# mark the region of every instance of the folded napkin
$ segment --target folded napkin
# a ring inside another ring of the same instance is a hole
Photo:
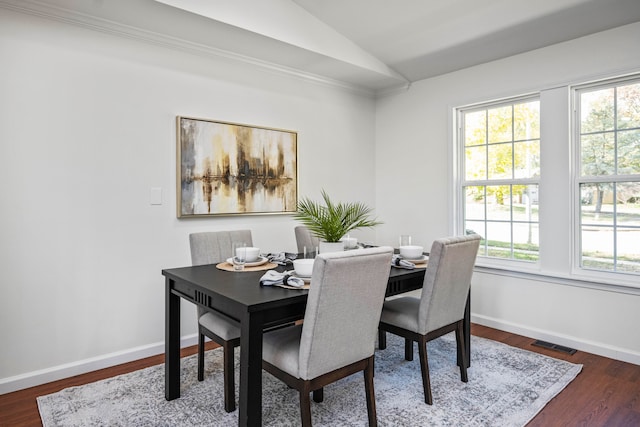
[[[260,279],[260,286],[279,286],[289,288],[302,288],[305,284],[303,280],[299,278],[290,275],[291,272],[286,272],[282,273],[272,270],[268,270]]]
[[[415,264],[402,258],[400,255],[394,255],[391,262],[393,266],[400,268],[410,269],[414,269],[415,268]]]
[[[281,252],[277,254],[272,254],[270,253],[265,256],[271,263],[275,263],[281,265],[285,265],[292,264],[293,260],[297,259],[297,254],[293,253]]]

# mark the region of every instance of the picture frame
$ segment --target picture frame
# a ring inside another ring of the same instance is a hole
[[[296,212],[298,200],[297,132],[293,131],[197,118],[177,116],[177,218],[187,218],[225,215],[290,214]]]

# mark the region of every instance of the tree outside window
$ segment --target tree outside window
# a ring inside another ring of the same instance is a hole
[[[577,184],[580,209],[580,264],[581,268],[626,273],[640,273],[640,81],[625,81],[591,86],[577,90],[577,108],[579,112],[578,134],[579,150],[579,173]]]
[[[473,232],[483,236],[479,255],[497,258],[537,261],[539,257],[538,182],[540,174],[540,107],[538,99],[528,98],[493,106],[479,107],[459,112],[462,145],[464,150],[462,188],[464,211],[464,226],[467,233]]]

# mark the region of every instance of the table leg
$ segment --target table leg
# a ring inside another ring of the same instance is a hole
[[[172,400],[180,397],[180,297],[171,292],[175,282],[166,277],[165,294],[165,396],[166,400]]]
[[[471,294],[469,289],[467,301],[465,306],[463,328],[463,337],[465,345],[465,349],[467,364],[467,368],[471,367],[470,366],[470,338],[471,334],[470,315]],[[459,367],[461,362],[458,357],[457,363]]]
[[[464,351],[467,358],[467,369],[471,364],[471,289],[469,289],[469,293],[467,295],[467,302],[464,307],[464,321],[462,324],[462,332],[464,343]],[[459,367],[462,362],[458,356],[457,361]]]
[[[262,422],[262,350],[263,318],[262,313],[258,312],[247,312],[241,322],[240,355],[239,418],[239,426],[261,426]]]

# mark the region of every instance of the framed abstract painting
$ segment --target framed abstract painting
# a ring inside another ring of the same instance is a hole
[[[258,214],[290,214],[296,211],[298,198],[297,159],[297,132],[291,131],[177,116],[177,214],[179,218],[219,215]]]

